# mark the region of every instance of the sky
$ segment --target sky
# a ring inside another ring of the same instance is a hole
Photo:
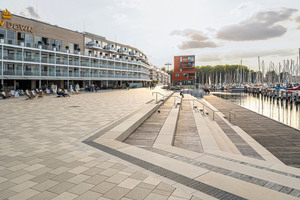
[[[12,13],[39,20],[80,32],[85,31],[103,36],[110,40],[136,47],[147,55],[149,62],[161,68],[168,62],[173,64],[175,55],[196,55],[196,66],[227,64],[243,64],[254,70],[258,70],[258,55],[267,68],[272,61],[276,67],[285,60],[292,60],[296,63],[299,55],[300,41],[300,0],[84,0],[0,0],[1,4],[0,10],[7,9]],[[172,64],[169,69],[173,68]]]

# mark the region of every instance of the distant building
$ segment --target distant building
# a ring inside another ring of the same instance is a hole
[[[172,85],[195,85],[196,81],[195,59],[195,55],[186,55],[184,56],[174,56],[174,71],[172,74]]]
[[[150,80],[159,84],[168,85],[166,84],[170,83],[170,75],[166,72],[155,66],[150,64],[151,68],[150,66]]]

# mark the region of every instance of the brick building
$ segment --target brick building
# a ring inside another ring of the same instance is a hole
[[[71,85],[79,84],[82,89],[88,84],[96,84],[100,87],[112,87],[126,83],[140,87],[147,85],[150,81],[150,66],[146,55],[137,48],[108,40],[105,37],[86,32],[80,32],[67,29],[36,20],[26,18],[21,16],[13,15],[5,9],[0,16],[0,77],[1,85],[0,89],[31,89],[45,87],[51,87],[51,85],[56,85],[60,88],[67,88]]]
[[[174,71],[172,74],[172,85],[194,85],[196,84],[196,80],[195,61],[195,56],[193,55],[187,55],[185,56],[174,56]]]

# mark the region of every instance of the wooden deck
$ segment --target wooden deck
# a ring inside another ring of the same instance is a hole
[[[242,129],[263,146],[284,163],[287,165],[300,168],[300,131],[276,121],[234,104],[226,100],[220,98],[213,95],[205,96],[205,99],[220,111],[231,111],[236,115],[236,119],[232,119],[232,123],[238,126]]]

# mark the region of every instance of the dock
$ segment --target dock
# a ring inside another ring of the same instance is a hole
[[[273,154],[284,163],[287,165],[300,168],[300,131],[296,129],[264,116],[234,104],[228,101],[212,95],[204,97],[204,98],[219,110],[222,111],[230,111],[235,114],[235,118],[233,118],[231,122],[242,129]],[[223,113],[226,115],[226,112]]]

